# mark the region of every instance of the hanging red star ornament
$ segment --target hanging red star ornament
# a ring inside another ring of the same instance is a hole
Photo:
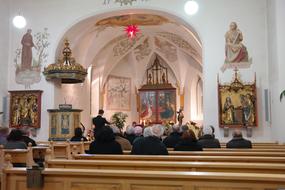
[[[132,39],[132,38],[136,37],[137,33],[140,31],[138,27],[139,26],[133,25],[129,25],[125,27],[125,31],[128,37]]]

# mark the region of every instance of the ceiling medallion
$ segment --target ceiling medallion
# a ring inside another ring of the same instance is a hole
[[[127,4],[131,5],[134,4],[132,3],[138,1],[136,0],[113,0],[113,1],[115,3],[120,3],[121,7],[123,5],[129,5]],[[104,0],[104,5],[109,4],[111,0]],[[140,0],[143,2],[144,1],[148,1],[146,0]]]
[[[62,51],[63,57],[62,59],[59,59],[57,63],[51,64],[48,67],[44,68],[44,73],[43,71],[44,76],[45,74],[46,80],[59,79],[61,80],[61,83],[68,84],[83,83],[87,74],[87,69],[83,68],[83,66],[75,62],[77,61],[72,57],[72,52],[69,46],[69,42],[66,38],[65,42],[65,46]]]
[[[127,35],[130,39],[132,39],[136,37],[138,32],[140,31],[138,27],[139,26],[133,25],[129,25],[125,27],[125,31]]]

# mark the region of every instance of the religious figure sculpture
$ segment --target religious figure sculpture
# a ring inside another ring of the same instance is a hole
[[[180,127],[181,126],[182,126],[184,116],[183,112],[183,108],[180,108],[178,112],[177,112],[178,114],[177,119]]]
[[[243,115],[243,123],[246,125],[252,125],[254,122],[254,107],[253,103],[251,99],[251,95],[249,94],[245,95],[241,95],[240,98],[241,103],[242,107]]]
[[[30,29],[28,29],[27,32],[22,38],[21,42],[22,46],[21,63],[21,68],[24,70],[30,69],[32,65],[32,47],[34,47],[33,38],[31,34],[32,30]]]
[[[224,123],[229,124],[230,124],[234,123],[235,119],[234,114],[234,107],[233,105],[230,97],[227,97],[225,102],[224,104],[223,113],[224,113],[223,117]]]
[[[248,53],[246,48],[243,44],[242,42],[243,40],[243,36],[241,31],[239,30],[237,25],[236,22],[232,22],[230,25],[230,29],[225,35],[226,44],[225,49],[226,58],[225,59],[225,63],[236,63],[247,62],[249,61],[248,57]]]

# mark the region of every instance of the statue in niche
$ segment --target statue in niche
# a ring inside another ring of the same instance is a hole
[[[225,63],[236,63],[247,62],[249,61],[248,57],[248,53],[246,48],[243,44],[242,42],[243,40],[243,36],[241,31],[239,30],[236,22],[232,22],[230,25],[230,29],[229,30],[225,35],[226,44],[225,47],[225,55],[226,53]]]
[[[231,97],[227,97],[224,105],[223,112],[223,117],[224,123],[229,124],[230,124],[234,123],[235,119],[234,112],[234,107],[232,103]]]
[[[164,72],[162,75],[162,83],[165,84],[167,83],[166,78],[166,76]]]
[[[177,119],[180,127],[181,126],[182,126],[184,116],[183,112],[183,108],[180,108],[178,112],[176,113],[178,114]]]
[[[246,95],[241,94],[240,96],[240,100],[242,107],[243,116],[242,119],[243,119],[243,123],[247,125],[252,125],[254,122],[254,105],[252,100],[252,96],[250,94],[246,94]]]

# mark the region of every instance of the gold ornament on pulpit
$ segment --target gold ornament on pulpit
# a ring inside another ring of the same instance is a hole
[[[66,38],[65,43],[65,45],[62,52],[63,56],[63,58],[58,60],[58,62],[53,64],[50,64],[48,67],[44,68],[44,70],[43,74],[45,75],[46,79],[46,80],[59,79],[61,80],[61,83],[71,84],[78,83],[83,83],[87,74],[87,69],[86,69],[81,65],[77,63],[76,62],[75,58],[72,57],[72,52],[69,46],[69,42]]]

